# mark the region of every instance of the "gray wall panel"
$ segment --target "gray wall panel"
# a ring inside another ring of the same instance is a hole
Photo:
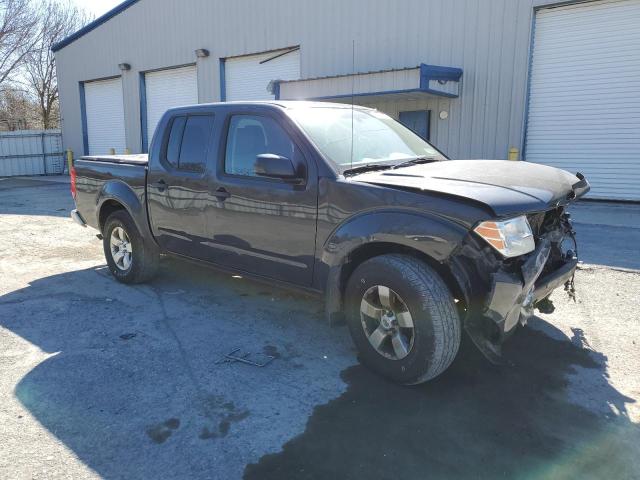
[[[219,58],[301,44],[301,77],[343,74],[352,72],[352,40],[356,42],[356,71],[365,71],[414,66],[422,63],[459,67],[464,69],[462,96],[456,100],[430,98],[414,102],[386,102],[376,105],[395,116],[401,110],[432,108],[432,140],[454,158],[506,158],[509,146],[521,147],[531,21],[534,4],[551,3],[538,0],[314,0],[239,0],[231,1],[191,0],[142,0],[57,53],[65,146],[82,153],[82,138],[78,82],[121,74],[116,65],[123,62],[131,63],[132,70],[123,73],[127,146],[135,153],[141,149],[139,85],[138,72],[196,62],[194,49],[207,48],[211,54],[209,58],[198,60],[199,101],[203,102],[219,100]],[[438,111],[449,110],[448,121],[438,120]]]

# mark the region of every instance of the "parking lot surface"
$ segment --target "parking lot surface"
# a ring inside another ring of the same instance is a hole
[[[636,206],[619,214],[620,224],[604,226],[613,217],[579,205],[575,215],[585,263],[577,275],[577,302],[570,301],[562,291],[554,293],[556,312],[538,317],[517,332],[505,348],[506,366],[490,366],[466,339],[453,366],[435,381],[416,387],[401,387],[384,381],[359,365],[346,328],[325,325],[320,299],[295,294],[237,276],[167,258],[157,278],[147,285],[127,286],[114,282],[105,266],[101,243],[93,230],[80,228],[68,218],[72,203],[66,182],[43,179],[6,179],[0,181],[0,479],[44,478],[205,478],[210,479],[397,478],[640,478],[640,324],[638,320],[640,279],[640,228],[625,223],[638,215]],[[256,359],[276,358],[264,368],[224,361],[224,355],[236,349]]]

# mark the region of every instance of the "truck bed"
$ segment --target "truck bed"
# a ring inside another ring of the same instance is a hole
[[[93,155],[85,156],[81,157],[81,160],[86,160],[91,161],[111,163],[127,164],[140,165],[148,165],[148,154],[135,154],[133,155]]]
[[[145,202],[146,180],[148,157],[145,153],[144,155],[98,155],[84,156],[74,161],[74,166],[76,178],[76,202],[77,210],[88,225],[99,229],[98,209],[102,199],[117,196],[128,199],[129,211],[138,225],[147,225]]]

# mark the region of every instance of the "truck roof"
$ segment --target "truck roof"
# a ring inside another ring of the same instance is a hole
[[[261,101],[239,101],[219,102],[203,103],[179,106],[168,110],[169,111],[177,109],[203,107],[230,105],[256,106],[259,105],[271,105],[286,109],[299,108],[338,108],[351,109],[352,107],[361,110],[374,110],[370,108],[358,105],[353,105],[349,103],[343,103],[301,100],[265,100]]]

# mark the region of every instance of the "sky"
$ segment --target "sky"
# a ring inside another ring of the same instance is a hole
[[[102,15],[124,1],[122,0],[72,0],[78,7],[82,8],[92,15],[96,18]]]

